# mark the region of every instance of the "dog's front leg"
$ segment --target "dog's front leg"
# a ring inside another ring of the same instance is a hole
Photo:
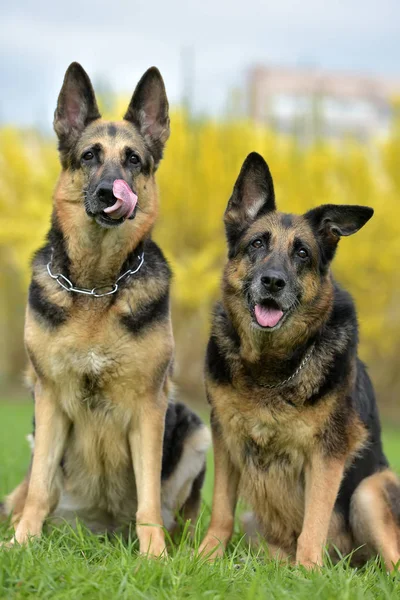
[[[55,488],[55,476],[63,455],[66,440],[70,426],[70,421],[61,408],[51,389],[38,382],[35,387],[35,423],[36,423],[34,452],[27,496],[21,519],[16,529],[15,536],[11,543],[17,542],[21,544],[26,542],[30,536],[40,536],[45,519],[51,511],[58,499],[58,492]]]
[[[222,556],[227,544],[233,533],[234,519],[240,475],[238,471],[232,462],[225,444],[222,438],[222,434],[218,423],[212,418],[211,422],[212,428],[214,460],[214,483],[211,522],[206,535],[199,549],[199,553],[204,553],[211,561],[216,558]]]
[[[315,454],[305,469],[305,510],[302,531],[297,542],[296,562],[308,568],[322,565],[323,557],[323,550],[326,543],[333,509],[338,494],[344,471],[344,460],[325,457],[320,454]]]
[[[129,438],[136,483],[138,507],[136,517],[136,526],[141,553],[157,556],[166,554],[165,541],[161,511],[161,481],[162,453],[167,402],[165,398],[151,398],[143,402],[139,413],[133,423]]]

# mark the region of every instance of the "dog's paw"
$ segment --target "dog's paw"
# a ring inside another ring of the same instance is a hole
[[[310,557],[298,555],[296,558],[296,564],[303,567],[307,570],[311,570],[320,569],[322,566],[322,559],[318,557]]]
[[[27,544],[30,540],[37,539],[41,537],[42,529],[42,523],[34,521],[33,522],[22,519],[19,523],[15,530],[14,540],[16,544],[23,545]]]
[[[296,564],[303,567],[308,570],[312,570],[321,568],[323,564],[323,549],[317,544],[313,543],[307,538],[302,533],[299,537],[297,541]]]
[[[139,535],[140,553],[141,554],[150,558],[161,557],[168,557],[165,541],[164,533],[161,527],[141,526],[141,530]]]
[[[151,543],[150,546],[146,547],[146,549],[140,550],[140,554],[141,554],[149,558],[168,558],[168,552],[164,542],[164,544],[155,543]]]
[[[215,535],[211,534],[207,534],[200,546],[198,551],[198,555],[204,557],[207,561],[212,562],[219,558],[223,556],[225,548],[222,542]]]

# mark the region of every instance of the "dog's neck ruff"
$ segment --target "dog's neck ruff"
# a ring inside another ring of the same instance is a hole
[[[51,270],[53,256],[53,248],[51,258],[46,267],[49,275],[54,280],[65,290],[69,292],[83,294],[97,298],[112,295],[117,292],[122,281],[135,274],[140,270],[144,262],[144,252],[143,252],[137,256],[138,262],[138,266],[134,269],[130,269],[125,272],[113,283],[96,286],[92,289],[75,287],[71,281],[67,277],[60,273],[53,274]]]
[[[275,384],[270,384],[258,383],[258,385],[268,389],[273,389],[280,388],[284,386],[293,380],[307,364],[311,358],[315,349],[315,342],[314,342],[304,357],[302,361],[293,374],[284,380],[279,382]]]

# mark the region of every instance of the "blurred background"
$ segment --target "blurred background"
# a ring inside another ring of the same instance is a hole
[[[22,386],[24,363],[23,324],[31,254],[43,241],[50,220],[52,194],[59,171],[52,117],[65,70],[71,61],[79,60],[92,78],[104,116],[121,118],[141,73],[154,64],[161,68],[171,105],[171,136],[158,176],[162,209],[154,235],[171,262],[175,273],[173,288],[173,316],[177,350],[177,380],[185,400],[203,403],[202,368],[212,306],[219,295],[219,282],[226,251],[221,217],[244,157],[253,149],[263,154],[272,169],[279,208],[292,212],[302,212],[321,203],[350,203],[371,205],[376,211],[373,220],[354,237],[342,240],[333,269],[338,280],[352,292],[358,305],[362,358],[367,361],[378,392],[380,407],[386,421],[400,424],[400,3],[396,0],[351,0],[327,4],[316,0],[305,0],[301,3],[248,0],[244,3],[225,0],[196,2],[180,0],[141,2],[131,1],[84,3],[73,0],[58,3],[21,1],[12,5],[0,4],[0,340],[0,401],[27,398]]]

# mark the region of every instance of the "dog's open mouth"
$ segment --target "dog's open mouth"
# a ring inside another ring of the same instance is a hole
[[[269,300],[260,304],[256,304],[254,308],[254,314],[257,322],[261,327],[268,328],[273,328],[277,326],[281,321],[284,316],[284,312],[274,300]]]

